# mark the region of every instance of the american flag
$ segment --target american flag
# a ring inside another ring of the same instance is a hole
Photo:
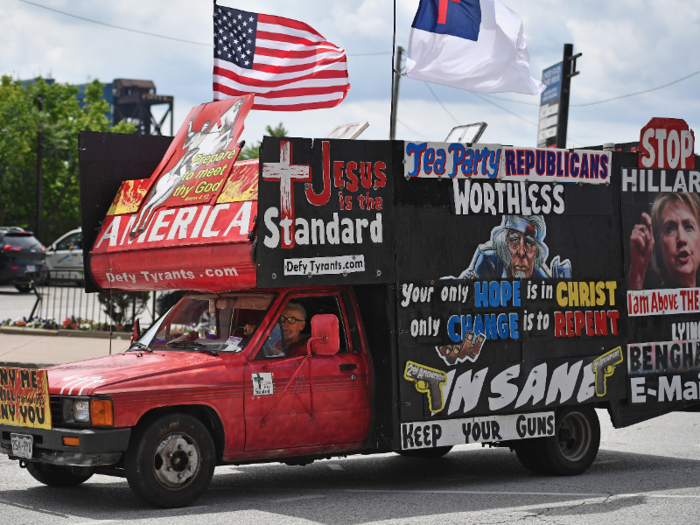
[[[344,50],[325,40],[323,36],[306,24],[293,20],[280,17],[253,13],[215,5],[214,20],[214,68],[213,79],[214,101],[246,94],[255,94],[253,109],[280,111],[295,111],[335,107],[344,99],[350,87],[347,70],[347,60]]]

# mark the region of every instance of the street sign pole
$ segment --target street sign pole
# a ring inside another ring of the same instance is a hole
[[[581,52],[573,57],[573,44],[564,44],[564,50],[563,61],[543,70],[542,81],[547,89],[541,94],[540,113],[537,147],[549,147],[566,148],[571,78],[580,73],[576,71],[576,59],[581,56]]]
[[[561,96],[560,101],[558,123],[556,147],[562,149],[566,148],[569,109],[571,84],[571,78],[581,73],[576,70],[576,60],[582,54],[573,55],[573,44],[565,44],[564,49],[562,65],[563,72],[561,82]]]

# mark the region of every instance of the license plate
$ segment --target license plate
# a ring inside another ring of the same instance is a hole
[[[36,266],[34,265],[27,265],[26,267],[26,271],[29,272],[35,272],[36,270]]]
[[[17,434],[11,433],[11,444],[13,456],[19,457],[31,460],[33,452],[33,436]]]

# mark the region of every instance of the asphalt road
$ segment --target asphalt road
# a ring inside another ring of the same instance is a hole
[[[274,524],[328,524],[411,523],[423,525],[438,523],[508,523],[597,524],[634,523],[653,524],[699,523],[700,479],[700,413],[675,413],[622,430],[613,430],[605,412],[599,410],[603,439],[597,461],[585,475],[568,478],[535,476],[524,469],[508,449],[488,449],[475,445],[462,446],[439,460],[406,459],[394,454],[358,456],[319,462],[303,467],[278,464],[218,467],[210,490],[189,509],[155,510],[137,500],[125,480],[97,475],[78,488],[55,489],[42,486],[5,456],[0,459],[0,515],[3,523],[22,524],[139,523],[188,524],[205,522],[209,525],[237,523]]]

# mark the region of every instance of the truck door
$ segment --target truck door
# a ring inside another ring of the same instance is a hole
[[[316,314],[333,314],[339,318],[341,349],[336,355],[314,355],[310,358],[314,420],[315,431],[310,437],[315,445],[361,442],[365,439],[371,416],[368,391],[369,369],[366,357],[361,348],[354,348],[352,339],[348,336],[349,328],[355,322],[351,312],[346,311],[340,295],[318,296],[308,298],[308,308],[311,320]]]
[[[369,370],[365,355],[360,348],[354,348],[347,336],[348,317],[341,303],[339,294],[317,294],[292,295],[276,314],[278,321],[270,331],[265,342],[247,367],[245,412],[246,422],[246,451],[265,450],[319,445],[361,442],[365,439],[370,419],[369,399],[367,386]],[[306,342],[310,335],[312,316],[318,314],[333,314],[339,318],[341,347],[337,355],[308,355]],[[280,315],[288,324],[287,309],[300,307],[303,314],[294,312],[294,316],[305,317],[300,341],[296,344],[285,344]]]
[[[246,365],[245,380],[245,398],[244,407],[246,426],[245,451],[280,449],[303,446],[310,410],[309,370],[302,357],[294,358],[285,356],[281,328],[277,322],[272,328],[265,342],[253,360]]]

